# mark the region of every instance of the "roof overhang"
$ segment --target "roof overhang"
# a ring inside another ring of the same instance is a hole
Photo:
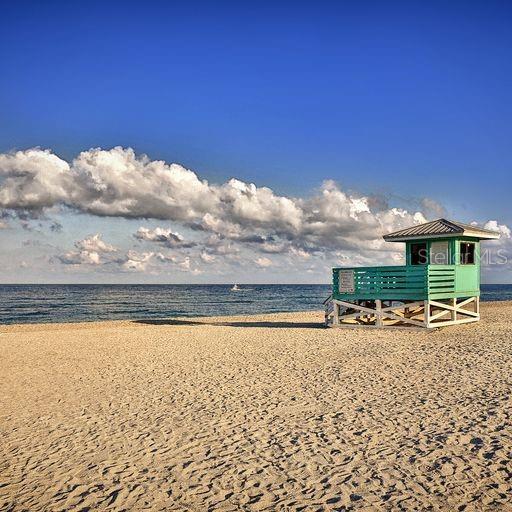
[[[436,220],[413,226],[393,232],[383,236],[384,240],[391,242],[399,242],[429,239],[439,239],[459,237],[468,237],[483,240],[500,238],[500,233],[492,230],[480,228],[472,224],[466,224],[448,220],[442,218]]]
[[[477,238],[483,240],[500,239],[500,233],[486,235],[484,237],[481,232],[475,232],[465,231],[461,233],[434,234],[428,235],[409,236],[397,237],[388,237],[388,235],[383,236],[384,240],[390,242],[401,242],[418,240],[433,239],[440,239],[449,238],[464,237]]]

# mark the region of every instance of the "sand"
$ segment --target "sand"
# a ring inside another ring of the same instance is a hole
[[[318,312],[154,323],[114,322],[0,327],[0,510],[224,510],[511,510],[512,468],[511,386],[512,382],[512,303],[483,303],[481,323],[454,327],[435,332],[327,329],[318,328],[323,316]]]

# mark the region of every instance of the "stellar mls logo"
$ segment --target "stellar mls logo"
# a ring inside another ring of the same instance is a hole
[[[508,254],[507,250],[501,248],[497,250],[493,248],[482,248],[479,254],[467,255],[469,254],[459,254],[459,261],[449,261],[456,258],[453,254],[450,258],[446,252],[441,252],[433,254],[426,249],[422,248],[416,252],[414,265],[425,265],[429,264],[434,265],[444,265],[457,264],[457,263],[465,265],[479,263],[484,266],[506,265],[510,262],[510,258]]]
[[[503,249],[494,250],[491,248],[486,248],[481,251],[479,258],[481,265],[486,266],[502,265],[506,265],[510,262],[507,251]]]

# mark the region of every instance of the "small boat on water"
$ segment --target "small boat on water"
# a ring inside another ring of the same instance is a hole
[[[237,283],[236,285],[235,283],[231,289],[231,291],[238,291],[242,290],[238,287]]]

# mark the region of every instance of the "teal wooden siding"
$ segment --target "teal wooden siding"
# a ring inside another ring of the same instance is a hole
[[[342,300],[421,300],[476,296],[479,296],[479,272],[474,273],[480,265],[405,265],[403,266],[362,267],[346,267],[333,269],[332,293],[334,298]],[[339,293],[339,274],[340,270],[352,270],[354,278],[354,289],[352,293]]]
[[[333,268],[333,274],[332,287],[333,297],[342,300],[428,300],[480,296],[480,243],[478,238],[462,237],[440,237],[407,241],[405,245],[406,265],[396,266],[341,268]],[[429,260],[432,242],[448,242],[448,264],[435,264]],[[352,270],[354,279],[352,293],[339,293],[339,270]],[[426,243],[426,264],[411,265],[411,246],[418,243]],[[460,255],[460,248],[461,242],[469,242],[475,244],[474,264],[461,264]]]

